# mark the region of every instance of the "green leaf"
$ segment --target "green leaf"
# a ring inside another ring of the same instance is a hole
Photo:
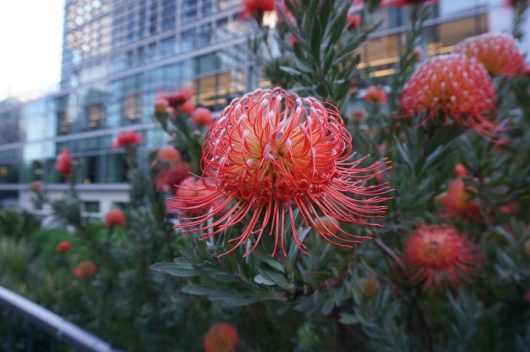
[[[255,283],[264,285],[268,286],[272,286],[276,284],[272,281],[266,279],[260,274],[259,274],[254,277],[254,282],[257,282]]]
[[[297,76],[302,74],[303,73],[291,67],[285,66],[279,66],[280,70],[289,74]]]
[[[154,271],[163,273],[179,277],[193,277],[199,275],[195,270],[192,265],[183,258],[177,258],[174,263],[170,263],[166,262],[156,263],[150,266],[150,269]]]
[[[322,39],[322,33],[319,21],[315,21],[313,25],[313,28],[311,36],[311,49],[313,57],[317,63],[318,66],[320,63],[320,47]]]

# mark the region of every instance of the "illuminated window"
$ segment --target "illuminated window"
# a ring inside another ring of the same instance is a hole
[[[68,115],[66,111],[59,111],[57,114],[57,122],[58,130],[59,134],[66,134],[70,131],[71,123],[68,117]]]
[[[104,120],[105,114],[105,112],[103,104],[96,104],[88,107],[87,110],[88,121],[89,127],[94,128],[101,126],[102,126]]]
[[[137,94],[126,96],[122,97],[122,112],[123,116],[129,120],[133,121],[141,119],[141,95]]]

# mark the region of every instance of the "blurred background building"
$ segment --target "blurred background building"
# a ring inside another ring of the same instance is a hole
[[[252,29],[251,23],[241,19],[241,0],[65,0],[61,82],[55,90],[32,100],[7,99],[0,102],[0,206],[18,204],[25,208],[33,209],[27,184],[38,179],[43,181],[51,199],[57,198],[67,187],[59,178],[54,170],[55,156],[67,147],[83,167],[77,175],[84,212],[88,215],[99,216],[117,203],[127,202],[127,187],[125,183],[125,168],[119,151],[109,147],[115,135],[130,129],[143,132],[146,141],[141,150],[143,155],[167,143],[164,134],[152,119],[152,104],[157,93],[190,86],[196,91],[196,105],[205,106],[215,111],[225,106],[230,100],[244,92],[267,84],[260,76],[247,50],[248,35]],[[501,5],[501,0],[475,0],[471,1],[441,0],[434,8],[433,15],[424,31],[423,50],[430,55],[447,53],[463,38],[490,31],[497,32],[510,30],[511,10]],[[363,47],[361,68],[368,65],[375,69],[372,77],[383,81],[391,76],[402,45],[404,26],[408,17],[407,9],[383,9],[377,14],[385,23]],[[522,49],[527,53],[530,46],[527,37]]]

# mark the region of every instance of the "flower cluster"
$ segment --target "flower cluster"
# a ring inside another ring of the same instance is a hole
[[[178,228],[185,228],[186,232],[199,231],[203,233],[201,238],[206,239],[242,222],[249,217],[239,235],[229,240],[233,247],[223,254],[231,252],[240,246],[252,244],[246,254],[252,252],[266,233],[274,237],[273,256],[279,249],[284,254],[288,225],[294,242],[302,252],[308,253],[298,233],[295,216],[296,209],[304,224],[315,229],[318,234],[331,243],[346,247],[367,238],[349,233],[339,225],[336,231],[320,219],[327,216],[343,222],[361,225],[377,225],[370,221],[383,217],[386,209],[381,203],[389,198],[385,196],[391,189],[385,184],[372,186],[369,181],[384,169],[381,161],[362,168],[363,157],[353,161],[351,138],[336,107],[313,98],[303,98],[278,88],[273,90],[257,90],[233,101],[212,125],[203,146],[202,176],[194,185],[195,192],[178,193],[169,203],[168,207],[182,212],[209,209],[206,213],[182,218]],[[183,191],[192,189],[182,186]]]

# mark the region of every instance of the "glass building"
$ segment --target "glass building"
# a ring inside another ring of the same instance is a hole
[[[82,166],[77,176],[81,198],[88,214],[98,215],[107,211],[113,204],[127,201],[124,167],[119,151],[110,148],[111,142],[116,134],[131,129],[145,133],[144,154],[165,144],[165,136],[152,120],[152,104],[157,93],[191,85],[196,94],[196,104],[218,111],[239,94],[268,83],[261,80],[248,52],[247,40],[253,25],[240,19],[242,9],[241,0],[65,0],[61,82],[57,90],[37,99],[22,102],[12,98],[0,102],[0,205],[18,204],[32,210],[27,184],[38,179],[45,182],[50,199],[58,198],[66,188],[54,171],[55,156],[67,147]],[[464,38],[484,32],[506,30],[510,23],[509,10],[500,6],[500,1],[489,0],[459,1],[443,0],[436,5],[423,37],[424,50],[430,55],[450,52],[455,44]],[[377,14],[385,25],[362,47],[361,68],[370,66],[373,78],[383,82],[391,76],[404,40],[404,28],[408,9],[384,9]]]

